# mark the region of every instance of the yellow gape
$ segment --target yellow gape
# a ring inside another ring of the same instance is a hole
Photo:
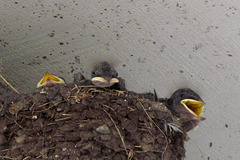
[[[185,99],[180,102],[184,105],[186,109],[190,111],[190,112],[198,117],[200,117],[201,113],[202,114],[204,106],[204,103],[200,101],[198,101],[191,99]]]
[[[65,81],[62,79],[58,77],[47,72],[46,72],[42,79],[40,81],[37,85],[37,88],[44,86],[48,85],[47,84],[47,83],[56,84],[65,84]]]

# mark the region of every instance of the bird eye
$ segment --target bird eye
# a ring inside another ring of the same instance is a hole
[[[181,95],[180,93],[180,97],[183,98],[184,96],[183,92]]]
[[[95,75],[95,73],[96,72],[92,71],[92,75]]]
[[[116,71],[112,70],[110,71],[111,73],[111,77],[114,78],[118,77],[118,73]]]

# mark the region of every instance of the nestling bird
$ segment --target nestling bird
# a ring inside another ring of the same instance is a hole
[[[183,88],[174,92],[170,98],[166,101],[166,105],[173,114],[177,117],[178,117],[181,122],[181,128],[185,131],[187,132],[192,129],[198,126],[198,124],[202,121],[206,119],[202,117],[199,116],[202,114],[204,106],[205,105],[203,101],[199,95],[192,90],[188,88]]]
[[[117,71],[113,68],[106,62],[103,62],[99,65],[95,66],[93,70],[91,75],[92,79],[91,80],[92,82],[95,86],[104,88],[105,87],[110,87],[114,85],[114,84],[118,84],[118,88],[122,89],[125,88],[124,80],[119,77]]]
[[[56,84],[65,84],[65,81],[62,79],[58,77],[47,72],[46,72],[42,79],[40,81],[37,85],[37,88],[42,87],[50,87],[55,85]]]

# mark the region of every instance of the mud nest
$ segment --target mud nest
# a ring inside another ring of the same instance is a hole
[[[0,121],[0,159],[15,159],[19,160],[24,159],[57,159],[66,160],[82,159],[87,160],[93,159],[98,160],[105,159],[126,160],[124,159],[143,160],[161,159],[168,160],[179,160],[185,157],[184,141],[186,138],[186,133],[172,128],[168,125],[177,120],[170,112],[163,103],[153,101],[142,94],[138,94],[133,92],[106,88],[99,88],[84,82],[76,84],[57,85],[32,94],[20,96],[11,91],[8,87],[1,84],[0,95],[1,114]]]

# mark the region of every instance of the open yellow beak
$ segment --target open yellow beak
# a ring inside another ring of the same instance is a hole
[[[44,86],[46,86],[46,84],[50,82],[50,83],[54,84],[58,83],[56,84],[65,84],[65,81],[62,79],[58,77],[47,72],[46,72],[42,79],[40,81],[37,85],[37,88]]]
[[[181,102],[189,112],[190,112],[198,117],[200,117],[201,113],[202,115],[203,109],[205,104],[203,102],[194,100],[192,99],[185,99],[181,101]]]

